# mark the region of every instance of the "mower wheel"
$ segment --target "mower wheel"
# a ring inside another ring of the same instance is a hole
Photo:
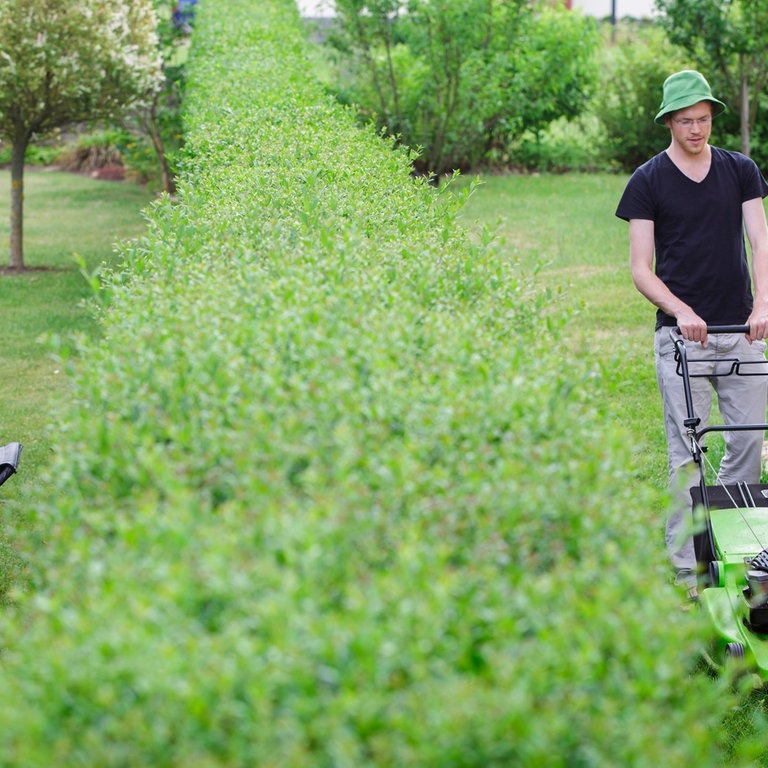
[[[722,572],[719,561],[714,560],[709,562],[708,572],[709,582],[712,587],[720,587],[724,586],[722,578]]]
[[[728,642],[725,647],[725,656],[726,660],[730,659],[739,660],[743,659],[745,651],[743,644],[738,642]]]

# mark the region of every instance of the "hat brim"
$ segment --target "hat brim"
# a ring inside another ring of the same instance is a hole
[[[710,97],[697,98],[693,99],[689,96],[685,96],[667,105],[664,105],[656,116],[654,122],[660,125],[664,125],[664,117],[673,112],[690,107],[702,101],[709,101],[712,105],[712,116],[714,117],[720,114],[727,109],[726,105],[722,102],[714,98]]]

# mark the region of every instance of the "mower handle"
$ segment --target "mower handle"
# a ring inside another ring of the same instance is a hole
[[[750,331],[750,325],[724,325],[720,326],[716,325],[711,326],[707,325],[707,334],[743,333],[747,335]],[[677,334],[681,334],[679,327],[675,326],[674,330]]]
[[[670,331],[670,335],[679,356],[679,363],[682,373],[686,405],[687,417],[684,421],[684,426],[693,434],[701,420],[694,414],[688,364],[687,353],[683,337],[679,327],[675,326]],[[747,334],[751,331],[749,325],[707,325],[707,334],[743,333]],[[693,452],[694,461],[700,462],[700,449],[696,448]]]

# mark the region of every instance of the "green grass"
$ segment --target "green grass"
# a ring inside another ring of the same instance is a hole
[[[634,289],[629,272],[628,225],[613,214],[627,179],[624,175],[592,174],[487,176],[471,198],[463,214],[468,225],[497,228],[503,257],[517,260],[524,269],[538,272],[537,282],[547,287],[552,296],[553,311],[575,312],[570,335],[572,340],[561,356],[564,367],[573,355],[588,355],[606,366],[616,386],[604,395],[612,399],[614,418],[621,422],[637,457],[637,477],[663,487],[666,481],[666,452],[653,358],[654,308]]]
[[[653,351],[654,309],[633,287],[628,268],[628,225],[613,214],[626,180],[625,175],[563,176],[487,176],[468,204],[464,215],[469,225],[497,227],[504,244],[501,253],[531,270],[538,270],[538,280],[559,298],[560,306],[577,312],[573,346],[563,350],[563,366],[575,355],[586,354],[615,370],[617,387],[606,396],[616,397],[613,413],[626,427],[627,438],[635,450],[637,480],[662,490],[666,483],[666,448],[662,424],[661,405],[655,378]],[[755,765],[768,766],[768,753],[759,745],[760,731],[753,724],[767,715],[768,696],[764,690],[749,693],[723,724],[725,749],[735,755],[744,749],[754,749]],[[722,439],[716,435],[711,441],[711,458],[716,461],[722,454]],[[663,510],[659,508],[649,518],[657,517],[659,543],[662,547]]]
[[[146,229],[140,211],[151,201],[150,193],[136,185],[98,181],[72,174],[28,170],[25,176],[24,240],[26,272],[19,274],[0,274],[0,318],[4,332],[0,353],[0,391],[5,394],[0,401],[0,444],[18,440],[24,445],[20,472],[0,492],[7,500],[22,496],[25,484],[37,482],[49,450],[49,435],[56,425],[50,425],[49,399],[66,396],[65,384],[47,341],[55,334],[65,340],[75,332],[95,332],[95,326],[83,303],[90,293],[90,287],[74,258],[76,254],[83,260],[89,272],[114,257],[113,246],[116,240],[138,236]],[[10,173],[0,170],[0,209],[7,212],[0,220],[0,241],[6,245],[0,267],[7,265],[9,243]]]
[[[587,354],[615,371],[616,386],[615,417],[623,422],[638,457],[637,476],[663,489],[666,482],[666,450],[653,359],[653,336],[655,309],[634,289],[629,272],[628,225],[613,214],[627,179],[625,174],[526,175],[486,176],[466,209],[465,216],[471,226],[496,227],[504,244],[501,252],[531,270],[538,270],[539,281],[548,287],[561,305],[577,313],[574,345],[563,358],[565,365],[570,354]],[[714,435],[709,438],[709,459],[716,464],[723,454],[722,436]],[[712,424],[720,421],[716,407],[712,408]]]

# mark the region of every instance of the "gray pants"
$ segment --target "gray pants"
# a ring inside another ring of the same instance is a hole
[[[682,378],[676,372],[673,343],[668,328],[660,328],[655,335],[655,353],[658,384],[663,400],[664,420],[668,449],[668,467],[672,502],[666,523],[666,545],[672,565],[676,573],[676,583],[691,587],[696,585],[696,561],[693,543],[690,488],[699,485],[699,471],[692,458],[690,440],[682,423],[687,416]],[[748,342],[742,334],[709,335],[706,348],[695,342],[685,342],[689,359],[707,358],[710,363],[691,363],[691,374],[708,374],[703,378],[691,378],[694,414],[702,420],[698,429],[708,426],[714,391],[717,395],[719,409],[724,424],[764,423],[766,419],[766,401],[768,390],[768,376],[713,376],[730,366],[722,358],[737,358],[742,361],[759,361],[765,359],[766,344],[762,341]],[[717,482],[724,485],[739,482],[760,482],[763,431],[724,432],[725,453],[721,463]],[[768,366],[759,365],[750,370],[768,373]]]

